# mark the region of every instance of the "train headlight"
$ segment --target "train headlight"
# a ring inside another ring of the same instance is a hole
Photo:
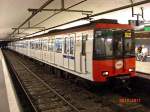
[[[104,72],[102,72],[103,77],[104,76],[108,76],[110,74],[106,71]]]
[[[133,72],[135,69],[134,68],[130,68],[129,71],[129,72]]]

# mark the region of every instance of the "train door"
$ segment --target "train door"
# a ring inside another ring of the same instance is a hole
[[[33,40],[30,40],[30,44],[29,55],[31,57],[33,57],[33,52],[32,54],[33,48]]]
[[[91,46],[87,44],[87,40],[88,36],[87,33],[77,33],[76,36],[76,41],[75,56],[75,61],[76,67],[75,65],[75,70],[80,73],[87,73],[87,50],[86,52],[87,49],[86,48]],[[90,58],[89,61],[91,60]],[[89,44],[91,44],[90,42]]]
[[[26,54],[28,57],[29,52],[28,54],[29,50],[29,40],[26,40],[26,45],[27,45],[26,50]]]
[[[42,46],[42,60],[46,62],[48,61],[47,57],[48,47],[48,41],[47,37],[43,39]]]
[[[51,42],[50,40],[51,43],[50,44],[51,48],[50,53],[50,61],[51,63],[55,63],[55,37],[52,37],[50,38]]]
[[[64,41],[64,49],[63,62],[64,67],[69,68],[69,43],[70,45],[69,41],[69,37],[67,36],[65,36]]]
[[[86,73],[87,71],[87,58],[86,55],[87,57],[86,52],[86,47],[87,45],[86,46],[87,42],[88,35],[86,34],[82,34],[82,41],[81,54],[81,69],[82,73]]]
[[[39,42],[41,45],[41,49],[42,50],[38,49],[38,54],[39,52],[38,57],[41,61],[42,59],[43,61],[43,42],[44,42],[43,38],[39,38]]]
[[[76,38],[75,47],[76,45],[75,50],[75,71],[81,73],[81,56],[82,42],[82,33],[78,32],[77,34],[76,32]]]
[[[28,55],[28,42],[29,41],[25,40],[25,46],[24,47],[25,51],[25,55]]]
[[[75,70],[75,34],[70,34],[69,37],[69,45],[70,43],[69,48],[69,58],[68,56],[69,62],[69,69],[74,70]]]
[[[52,39],[48,38],[48,49],[47,56],[48,60],[46,60],[50,63],[51,62],[50,58],[51,60],[50,56],[51,48],[51,40]]]
[[[32,49],[30,53],[33,58],[35,57],[35,55],[36,43],[35,39],[33,40],[32,41]]]
[[[42,46],[43,42],[42,44],[42,38],[38,40],[38,41],[40,45],[39,52],[39,59],[42,60],[43,49],[42,48],[43,44]]]
[[[35,42],[36,42],[35,45],[35,58],[39,59],[43,59],[41,57],[41,45],[39,48],[39,43],[40,45],[42,41],[40,39],[36,39]]]
[[[123,50],[123,32],[119,30],[120,31],[114,31],[114,55],[116,58],[114,65],[115,63],[114,67],[115,65],[115,73],[118,74],[123,72],[124,70],[124,65]]]
[[[57,35],[59,36],[55,37],[55,64],[59,66],[63,66],[63,41],[64,41],[61,35]]]

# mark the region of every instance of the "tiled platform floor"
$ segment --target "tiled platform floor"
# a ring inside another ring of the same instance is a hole
[[[145,74],[150,74],[150,62],[146,62],[136,61],[136,71],[138,72],[147,73]]]
[[[1,48],[0,50],[0,112],[19,112],[21,111],[20,106],[18,102],[18,100],[15,93],[14,88],[11,81],[9,72],[8,72],[7,68],[3,55],[1,51]]]

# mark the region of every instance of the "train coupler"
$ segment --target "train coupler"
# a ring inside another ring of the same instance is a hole
[[[119,77],[116,77],[109,79],[110,84],[113,90],[116,90],[125,89],[130,92],[131,91],[130,84],[130,77],[128,76],[123,76]]]

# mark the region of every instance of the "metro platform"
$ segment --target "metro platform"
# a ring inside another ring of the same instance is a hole
[[[146,62],[136,61],[136,71],[138,72],[142,72],[148,74],[150,74],[150,62]]]
[[[136,73],[137,76],[145,78],[150,80],[150,62],[146,62],[136,61],[136,69],[137,75]]]
[[[1,49],[0,50],[0,112],[21,112],[21,110],[20,106],[19,101],[16,94],[11,80],[10,75],[7,68],[3,55]]]

